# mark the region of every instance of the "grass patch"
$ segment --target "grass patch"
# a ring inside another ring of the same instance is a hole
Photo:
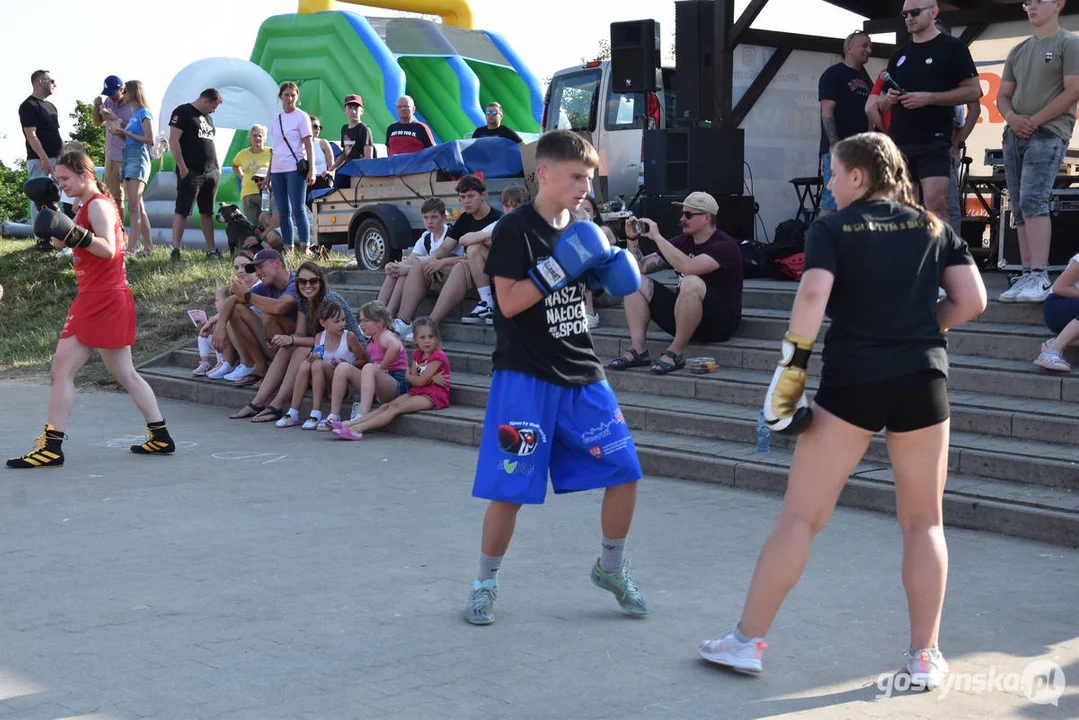
[[[1,239],[0,244],[0,282],[3,286],[3,296],[0,300],[0,372],[22,376],[47,375],[58,338],[77,288],[71,259],[57,259],[51,254],[26,251],[35,244],[29,240]],[[127,274],[137,307],[138,327],[133,353],[136,365],[195,337],[195,329],[186,312],[189,308],[200,308],[212,315],[214,289],[228,283],[233,275],[229,261],[205,261],[203,252],[184,250],[182,262],[171,262],[167,249],[160,249],[151,257],[127,261]],[[103,365],[99,353],[94,353],[77,378],[80,385],[117,386]],[[328,269],[342,267],[349,256],[336,253],[319,263]],[[305,259],[290,255],[285,264],[294,271]]]

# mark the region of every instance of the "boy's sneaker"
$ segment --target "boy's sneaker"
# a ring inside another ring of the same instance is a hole
[[[211,363],[207,361],[200,361],[199,365],[192,371],[192,376],[205,376],[212,369]]]
[[[216,368],[208,372],[206,376],[210,379],[222,379],[227,375],[234,371],[235,367],[231,364],[227,362],[223,362]]]
[[[1046,271],[1040,272],[1032,272],[1029,280],[1019,292],[1014,301],[1024,303],[1043,303],[1051,292],[1052,284]]]
[[[1030,280],[1032,273],[1025,272],[1006,290],[998,297],[999,302],[1011,303],[1016,301],[1019,294]]]
[[[486,323],[489,318],[493,321],[493,309],[486,302],[481,300],[473,309],[469,314],[462,317],[462,322],[469,324],[479,324]]]
[[[628,561],[624,561],[622,567],[618,570],[610,572],[602,570],[598,558],[591,571],[591,581],[598,587],[614,594],[621,608],[627,612],[636,615],[645,615],[648,611],[647,604],[629,575],[629,566]]]
[[[146,439],[141,445],[134,445],[130,447],[131,452],[138,454],[158,454],[167,455],[175,452],[176,446],[167,429],[164,421],[148,425],[145,433]]]
[[[25,469],[44,467],[61,467],[64,463],[64,456],[61,445],[65,436],[63,432],[58,431],[52,426],[47,424],[42,434],[36,439],[34,448],[27,453],[17,458],[8,459],[6,463],[8,468]]]
[[[241,363],[230,372],[222,377],[225,380],[235,382],[253,374],[256,369],[252,366],[246,366]]]
[[[1060,352],[1043,347],[1041,354],[1032,362],[1037,366],[1047,370],[1061,372],[1071,372],[1071,365],[1062,356]]]
[[[181,258],[181,253],[179,248],[172,248],[170,255],[170,260],[175,261],[179,261]]]
[[[600,318],[598,313],[590,315],[586,315],[587,324],[590,330],[594,329],[598,327],[600,323]]]
[[[403,338],[412,332],[412,323],[406,322],[399,318],[394,318],[392,323],[393,329],[397,334]]]
[[[710,662],[721,665],[743,672],[756,674],[762,671],[762,655],[767,646],[763,638],[752,638],[746,643],[739,642],[735,636],[733,629],[718,639],[700,642],[698,653],[700,657]]]
[[[222,260],[223,257],[220,251],[215,248],[214,250],[206,252],[205,259],[209,261],[212,260]]]
[[[900,673],[904,672],[910,676],[910,684],[930,690],[941,685],[949,669],[948,664],[940,652],[938,648],[926,648],[914,651],[910,650],[905,651],[905,663]]]
[[[482,582],[476,580],[470,593],[466,613],[466,620],[470,623],[476,625],[488,625],[494,622],[493,606],[497,596],[497,580],[490,579]]]

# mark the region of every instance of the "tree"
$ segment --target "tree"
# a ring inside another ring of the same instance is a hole
[[[596,56],[590,59],[583,57],[580,59],[582,64],[589,62],[608,60],[611,58],[611,50],[609,38],[604,38],[600,40]]]
[[[0,221],[21,221],[26,219],[28,214],[28,201],[21,188],[28,178],[25,160],[19,159],[14,168],[9,168],[0,160]]]
[[[103,166],[105,158],[105,126],[94,126],[92,120],[92,105],[76,100],[75,109],[69,116],[74,122],[74,130],[71,134],[71,140],[81,142],[85,147],[87,153],[96,166]]]

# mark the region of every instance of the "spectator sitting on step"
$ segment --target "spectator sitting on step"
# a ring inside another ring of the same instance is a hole
[[[1043,306],[1045,325],[1058,335],[1043,344],[1041,352],[1033,364],[1050,371],[1070,372],[1072,366],[1062,357],[1066,347],[1079,345],[1079,253],[1070,259],[1066,268],[1055,280]]]
[[[318,311],[318,321],[324,330],[316,336],[314,347],[299,365],[294,382],[291,405],[287,413],[276,422],[277,428],[286,428],[301,424],[299,413],[309,383],[312,391],[312,405],[309,417],[302,425],[303,430],[330,431],[329,418],[324,419],[321,410],[327,385],[332,383],[334,372],[339,364],[353,364],[357,369],[368,363],[364,346],[358,337],[346,329],[346,317],[344,307],[335,301],[324,301]]]
[[[364,432],[385,427],[397,417],[404,414],[448,407],[450,403],[450,367],[448,358],[440,347],[440,337],[437,324],[428,317],[420,317],[414,323],[417,348],[412,355],[412,364],[405,377],[411,386],[407,394],[399,395],[388,403],[383,404],[367,415],[349,423],[342,423],[334,430],[342,440],[361,440]]]
[[[242,362],[234,345],[232,332],[226,335],[226,348],[220,351],[213,349],[212,337],[219,321],[221,311],[227,299],[232,293],[232,286],[225,286],[216,291],[224,295],[220,303],[215,302],[217,313],[210,317],[199,329],[200,352],[206,341],[208,349],[220,356],[220,362],[214,367],[206,372],[205,376],[210,379],[220,379],[231,372]],[[250,289],[259,279],[254,273],[248,271],[254,258],[254,254],[247,250],[240,250],[231,258],[234,276]]]
[[[408,368],[408,357],[404,344],[398,335],[389,327],[392,317],[381,303],[372,300],[360,308],[360,322],[362,331],[370,338],[366,348],[369,362],[361,368],[350,364],[340,364],[335,368],[331,396],[331,411],[326,419],[331,428],[339,430],[340,412],[341,406],[350,388],[356,389],[360,394],[360,416],[368,415],[376,397],[380,403],[387,403],[402,394],[407,394],[410,386],[405,378]]]
[[[610,228],[602,224],[598,204],[593,196],[587,196],[579,209],[582,218],[598,224],[611,245],[614,246],[618,243],[618,239]],[[599,316],[594,307],[594,292],[590,289],[585,289],[586,318],[590,330],[599,327]]]
[[[196,322],[196,326],[199,331],[197,335],[197,341],[200,361],[197,367],[192,371],[192,375],[197,377],[206,376],[209,372],[219,370],[224,364],[224,354],[213,349],[209,333],[203,333],[202,331],[209,321]],[[215,308],[219,314],[225,302],[232,289],[226,285],[215,290]],[[216,354],[216,364],[212,361]]]
[[[214,332],[213,347],[222,352],[228,343],[227,332],[232,331],[236,347],[241,356],[241,364],[222,379],[235,382],[240,386],[253,385],[265,376],[267,368],[267,357],[276,354],[278,347],[272,344],[266,345],[264,338],[272,338],[277,335],[289,335],[295,331],[297,312],[297,294],[295,284],[295,274],[288,271],[279,252],[271,249],[264,249],[256,254],[251,263],[260,281],[250,288],[236,278],[232,281],[233,292],[220,313],[218,325]]]
[[[483,271],[489,253],[493,232],[497,221],[481,230],[462,235],[460,246],[464,248],[469,275],[480,297],[480,301],[470,313],[462,318],[463,322],[471,324],[487,323],[493,325],[493,305],[490,288],[491,278]],[[529,201],[528,189],[519,185],[511,185],[502,192],[500,198],[505,215]]]
[[[255,396],[247,405],[229,416],[234,419],[249,419],[257,423],[273,422],[281,418],[286,404],[290,402],[299,365],[314,346],[314,336],[323,329],[318,321],[321,306],[327,302],[335,302],[344,309],[346,329],[357,337],[363,339],[355,316],[346,300],[330,288],[325,278],[325,271],[316,262],[304,262],[296,272],[296,285],[298,296],[296,326],[292,333],[273,336],[269,342],[277,351]]]
[[[426,274],[425,269],[430,263],[432,276],[428,281],[428,287],[436,283],[441,287],[443,271],[453,262],[464,254],[464,249],[459,245],[448,258],[432,260],[432,255],[438,252],[445,240],[450,227],[446,222],[446,206],[440,198],[430,197],[422,204],[421,211],[425,231],[417,241],[411,253],[401,261],[388,263],[385,267],[385,278],[378,295],[378,301],[386,306],[391,315],[396,315],[400,307],[406,278],[412,270]]]
[[[459,256],[453,257],[459,242],[473,233],[483,230],[494,224],[502,214],[486,203],[486,186],[483,180],[473,175],[466,175],[457,182],[456,189],[462,208],[462,213],[447,234],[447,239],[427,264],[424,273],[410,273],[406,279],[397,320],[393,324],[394,329],[407,341],[412,330],[410,325],[427,290],[428,284],[437,272],[441,277],[443,283],[430,316],[440,324],[462,302],[473,285],[473,279],[468,262]],[[483,322],[494,310],[488,287],[485,294],[481,291],[481,301],[473,313],[465,318],[465,322]]]
[[[649,229],[642,235],[656,242],[658,251],[644,258],[639,248],[633,217],[626,221],[628,249],[638,261],[642,276],[670,268],[680,276],[679,288],[674,290],[643,276],[640,291],[624,298],[625,311],[631,338],[631,347],[624,355],[611,361],[607,367],[618,370],[647,365],[654,374],[665,374],[685,367],[684,351],[689,342],[702,343],[723,342],[733,335],[741,321],[743,271],[743,258],[737,241],[716,228],[718,204],[712,196],[703,192],[693,192],[680,204],[683,208],[680,224],[684,233],[670,240],[663,238],[654,220],[642,219]],[[657,362],[651,362],[647,348],[646,333],[649,319],[674,338]]]

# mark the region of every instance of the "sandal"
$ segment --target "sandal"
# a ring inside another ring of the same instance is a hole
[[[651,365],[650,355],[647,349],[643,352],[639,352],[634,348],[631,347],[627,352],[631,357],[621,356],[616,358],[609,362],[607,367],[616,370],[623,370],[636,367],[641,367]]]
[[[319,423],[321,422],[320,419],[314,416],[309,416],[309,418],[303,423],[302,428],[304,430],[315,430]]]
[[[254,418],[266,410],[266,407],[254,404],[253,402],[249,402],[244,407],[230,415],[230,419],[243,419]],[[248,410],[252,411],[248,414],[241,414]]]
[[[258,414],[251,418],[251,422],[256,423],[262,423],[273,422],[281,418],[283,414],[283,411],[271,405],[267,405]]]
[[[299,418],[291,415],[285,415],[276,421],[275,425],[279,428],[287,428],[301,425]]]
[[[251,374],[238,380],[233,383],[235,387],[246,387],[253,386],[264,378],[263,377],[255,374]]]
[[[661,359],[651,365],[650,370],[653,374],[662,375],[670,373],[685,367],[685,362],[684,355],[679,355],[669,350],[665,350],[661,355]],[[662,358],[670,358],[673,362],[668,361]]]

